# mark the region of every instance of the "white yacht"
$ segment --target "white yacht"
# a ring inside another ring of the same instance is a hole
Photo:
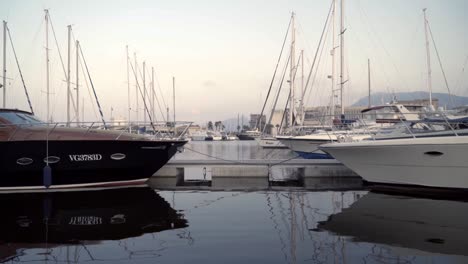
[[[208,135],[206,131],[196,131],[195,133],[191,134],[191,137],[192,141],[204,141],[208,140]]]
[[[468,159],[465,155],[468,150],[468,136],[452,135],[448,136],[444,130],[437,136],[437,132],[417,138],[401,138],[378,140],[368,140],[357,142],[349,142],[321,145],[320,149],[331,155],[361,176],[367,182],[383,184],[402,185],[409,187],[431,187],[468,189]]]
[[[336,142],[354,142],[369,139],[380,130],[384,137],[388,137],[388,133],[394,133],[396,128],[406,131],[406,126],[402,124],[394,125],[398,122],[415,122],[420,120],[419,113],[414,111],[421,109],[416,107],[410,111],[407,106],[393,102],[389,104],[377,106],[362,110],[362,113],[367,113],[375,119],[372,125],[367,121],[368,124],[364,124],[360,127],[355,128],[351,127],[346,130],[335,130],[327,129],[317,130],[313,133],[307,135],[293,136],[277,136],[276,138],[289,148],[302,157],[308,159],[328,159],[332,158],[329,154],[325,153],[319,149],[319,145]],[[403,137],[412,137],[408,134]],[[387,128],[387,130],[382,130],[382,128]]]
[[[262,147],[263,148],[272,148],[276,149],[289,148],[280,141],[277,138],[269,136],[261,136],[263,137],[255,138],[256,142],[257,140],[258,145]]]

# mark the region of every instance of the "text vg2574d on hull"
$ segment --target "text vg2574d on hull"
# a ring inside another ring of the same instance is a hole
[[[168,162],[171,157],[177,152],[177,148],[182,146],[187,142],[182,140],[158,140],[139,135],[112,131],[77,128],[55,127],[32,121],[27,125],[15,123],[14,121],[19,118],[35,118],[30,113],[14,110],[1,109],[0,114],[0,190],[21,189],[44,189],[44,167],[48,165],[50,169],[50,188],[71,188],[95,186],[108,187],[137,184],[141,184]]]

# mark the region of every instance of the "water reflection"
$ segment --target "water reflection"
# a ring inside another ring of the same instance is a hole
[[[342,212],[332,215],[325,221],[319,224],[319,228],[337,235],[351,237],[353,242],[362,242],[383,244],[407,248],[405,253],[419,255],[423,252],[440,254],[461,255],[468,256],[468,203],[464,201],[436,200],[389,195],[370,192]]]
[[[93,246],[97,246],[105,241],[114,240],[125,241],[126,239],[171,229],[183,228],[188,226],[187,221],[154,191],[148,188],[131,188],[123,189],[77,192],[29,193],[7,194],[0,194],[0,210],[2,214],[0,218],[0,262],[11,261],[64,260],[107,259],[116,257],[125,259],[125,255],[129,258],[134,252],[128,251],[122,254],[95,252]],[[127,246],[122,244],[122,250],[129,250]]]
[[[315,192],[287,187],[264,191],[161,191],[157,193],[149,189],[129,189],[89,192],[34,194],[0,194],[0,207],[3,212],[0,219],[0,262],[27,262],[148,263],[337,263],[467,263],[468,209],[466,202],[403,197],[359,191],[339,191]]]

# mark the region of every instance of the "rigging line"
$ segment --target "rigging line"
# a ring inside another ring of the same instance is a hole
[[[271,122],[278,100],[279,96],[281,92],[282,87],[286,73],[287,69],[291,56],[291,54],[289,54],[289,55],[283,70],[283,73],[278,90],[276,96],[274,103],[272,106],[272,111],[271,113],[268,121],[267,124],[271,124]],[[261,133],[264,134],[266,129],[266,125]]]
[[[155,114],[156,115],[154,111],[155,106],[153,101],[154,97],[154,90],[151,88],[154,86],[153,81],[155,80],[151,79],[149,83],[150,84],[151,84],[148,88],[149,102],[151,109],[152,112],[151,113],[156,120]],[[148,76],[152,76],[150,71],[149,70],[150,67],[146,67],[146,73],[148,77],[149,79],[150,77]],[[157,123],[157,120],[156,121]]]
[[[102,110],[97,96],[96,91],[93,84],[88,67],[84,56],[82,50],[81,46],[80,44],[79,49],[80,53],[84,63],[86,70],[91,86],[93,90],[94,96],[99,110],[104,127],[105,130],[107,130],[107,126],[105,122],[104,116]]]
[[[49,19],[54,38],[55,42],[58,52],[62,67],[65,77],[66,79],[67,77],[67,75],[63,60],[58,43],[55,32],[51,18],[49,13],[47,13],[47,15]]]
[[[232,163],[234,164],[247,165],[251,164],[252,163],[242,162],[243,161],[225,159],[220,157],[218,157],[205,153],[192,149],[188,147],[184,146],[184,149],[186,149],[195,153],[208,157],[218,160],[220,160]],[[300,156],[294,156],[296,157],[289,158],[285,160],[280,161],[267,166],[275,166],[286,162],[298,157]]]
[[[320,64],[324,49],[325,49],[325,45],[319,45],[317,50],[318,54],[317,53],[314,59],[314,64],[318,65]],[[310,73],[312,73],[314,69],[315,71],[312,81],[311,87],[313,87],[314,86],[317,79],[318,71],[319,71],[319,67],[318,66],[316,67],[311,69]],[[312,94],[312,90],[310,90],[307,98],[307,102],[309,102],[310,98],[310,97]],[[329,31],[328,29],[325,34],[325,40],[328,35]],[[300,118],[304,119],[305,115],[305,112],[301,114],[304,115]],[[304,97],[305,95],[305,90],[303,95]],[[310,75],[309,73],[309,77],[310,79]],[[317,56],[317,54],[318,55],[318,59]]]
[[[280,125],[280,129],[282,128],[284,120],[285,120],[285,116],[286,112],[291,96],[291,90],[289,90],[288,100],[287,98],[286,103],[284,110]],[[297,71],[300,60],[298,60],[298,62],[296,66],[296,70],[293,75],[293,79],[295,79],[295,78]],[[293,114],[293,123],[295,123],[295,119],[296,119]],[[293,106],[291,106],[290,109],[292,111]]]
[[[301,60],[298,60],[295,66],[295,70],[293,75],[292,78],[294,81],[296,78],[296,77],[298,70]],[[292,111],[295,111],[295,105],[294,105],[292,106],[291,107]],[[296,115],[294,119],[294,124],[296,120],[297,122],[297,112]],[[301,99],[302,101],[302,98]],[[293,113],[294,115],[294,112]]]
[[[13,43],[9,27],[7,25],[6,27],[10,42],[15,59],[21,79],[24,89],[27,99],[31,112],[34,116],[34,111],[32,106],[29,94],[25,83],[24,79],[17,56]]]
[[[92,97],[89,82],[87,78],[82,78],[86,81],[85,82],[87,89],[89,97],[89,98],[91,101],[91,103],[95,117],[98,118],[98,115],[96,111],[96,107],[92,102]],[[84,77],[86,76],[82,60],[79,60],[80,68],[81,68],[81,72]],[[84,121],[84,116],[82,118]]]
[[[167,109],[167,105],[165,101],[164,96],[162,92],[161,86],[160,85],[159,80],[157,76],[157,74],[155,74],[156,83],[157,83],[159,89],[159,93],[160,92],[163,103],[165,109]]]
[[[47,12],[47,16],[48,16],[54,38],[57,49],[59,56],[61,64],[65,77],[66,80],[68,80],[67,73],[64,64],[60,49],[56,35],[52,21],[49,12]],[[74,100],[73,95],[70,90],[69,93],[71,97],[71,100],[73,107],[76,113],[76,106]],[[67,89],[68,91],[68,88]]]
[[[144,91],[142,97],[144,102],[144,106],[146,109],[146,102],[145,98],[149,98],[148,92],[147,94],[148,89],[144,89]],[[140,76],[143,81],[143,74],[141,70],[136,67],[136,71],[140,73]],[[151,115],[149,111],[149,110],[148,108],[147,113],[151,120]],[[144,86],[146,85],[145,83]],[[156,121],[157,123],[157,120]]]
[[[289,90],[288,99],[287,98],[286,103],[284,109],[282,118],[280,124],[280,132],[282,129],[284,120],[285,120],[286,115],[286,111],[290,100],[291,94],[291,90]],[[291,133],[292,135],[292,130]]]
[[[380,37],[380,35],[378,35],[376,30],[374,29],[373,24],[369,23],[369,21],[370,21],[368,16],[364,9],[360,6],[359,6],[366,19],[370,29],[372,33],[376,36],[377,40],[387,56],[389,58],[388,61],[390,61],[395,70],[398,75],[399,76],[403,76],[400,72],[398,67],[396,66],[395,62],[391,59],[392,57],[384,45],[384,43]],[[406,90],[409,91],[409,86],[405,78],[400,78],[403,83],[406,87]],[[349,23],[349,20],[346,21]]]
[[[446,76],[445,71],[443,67],[439,53],[434,39],[432,31],[430,25],[428,21],[426,21],[430,34],[438,60],[442,73],[449,96],[449,100],[452,107],[456,107],[455,106],[453,102],[452,95]]]
[[[302,94],[301,98],[304,98],[305,95],[309,84],[310,80],[316,61],[318,53],[320,49],[320,48],[329,20],[333,7],[334,3],[335,5],[335,0],[332,0],[328,14],[320,37],[316,52],[315,53],[311,68],[307,78],[306,84],[305,84],[303,93]]]
[[[141,96],[143,99],[143,101],[144,107],[147,113],[150,120],[150,124],[153,129],[154,130],[156,134],[156,129],[153,122],[152,118],[149,112],[149,110],[146,103],[146,100],[144,100],[144,97],[139,84],[138,79],[136,82],[138,90],[139,91]],[[129,63],[130,65],[135,76],[136,76],[136,73],[132,63],[130,61]],[[144,124],[145,126],[147,125],[145,124]]]
[[[155,92],[154,86],[155,86],[153,82],[151,89],[154,97],[155,98],[159,109],[163,120],[165,122],[167,122],[163,111],[162,111],[160,103],[157,95],[156,94],[156,90]],[[149,69],[146,69],[149,76]]]
[[[258,126],[261,119],[268,100],[274,81],[279,65],[282,55],[286,42],[289,31],[292,21],[294,14],[295,13],[293,13],[289,22],[285,36],[283,42],[281,49],[275,68],[271,81],[267,95],[261,111],[260,115],[257,119],[255,126],[256,129],[258,129]]]
[[[374,57],[374,58],[377,63],[380,70],[375,73],[376,75],[380,72],[382,72],[384,80],[386,83],[385,91],[386,90],[388,94],[392,94],[392,93],[389,88],[391,86],[390,84],[390,80],[387,71],[386,71],[381,59],[377,53]],[[371,39],[371,33],[373,33],[372,29],[370,28],[370,24],[368,21],[367,15],[364,12],[362,8],[361,9],[360,7],[359,12],[360,17],[363,22],[363,23],[367,23],[369,26],[367,34],[369,39],[371,40],[370,42],[374,48],[375,49],[377,49],[378,44],[376,42],[372,37]],[[350,34],[353,39],[354,37],[357,42],[361,43],[361,40],[356,31],[356,34]],[[350,21],[347,21],[348,25],[348,27],[351,27]],[[366,46],[361,44],[360,46]],[[370,51],[366,52],[370,54]],[[358,4],[360,3],[358,0]]]
[[[463,74],[465,71],[466,66],[468,62],[468,54],[465,59],[464,63],[462,67],[462,69],[458,78],[457,79],[456,85],[455,86],[455,90],[456,88],[458,93],[458,89],[461,88],[460,82],[461,82],[463,78]]]

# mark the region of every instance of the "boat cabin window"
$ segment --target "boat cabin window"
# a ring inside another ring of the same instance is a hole
[[[38,125],[43,124],[43,122],[32,115],[24,113],[10,112],[0,112],[0,118],[7,120],[9,123],[14,124],[21,124]]]

